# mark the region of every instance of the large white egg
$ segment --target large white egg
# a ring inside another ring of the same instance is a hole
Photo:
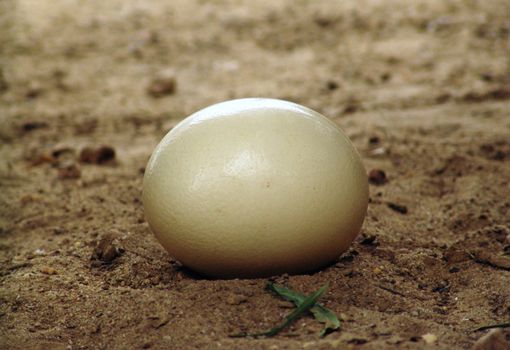
[[[284,273],[300,273],[312,271],[330,263],[346,250],[360,231],[368,205],[368,185],[367,176],[359,156],[349,139],[335,124],[317,112],[297,104],[281,100],[260,98],[249,98],[228,101],[210,106],[188,117],[171,130],[156,147],[147,165],[143,185],[143,202],[147,221],[159,241],[172,256],[188,267],[208,276],[225,278],[242,277],[261,277]]]

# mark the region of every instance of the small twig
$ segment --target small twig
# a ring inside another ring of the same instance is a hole
[[[401,296],[406,298],[407,296],[404,294],[398,291],[391,288],[387,287],[383,285],[376,285],[380,288],[393,294]]]
[[[501,323],[499,324],[498,324],[482,326],[473,330],[472,332],[482,331],[485,330],[499,328],[508,328],[510,327],[510,323]]]
[[[507,271],[510,270],[509,268],[505,266],[501,266],[495,263],[489,259],[477,256],[475,253],[471,252],[467,252],[469,257],[475,262],[480,264],[483,265],[491,267],[496,269],[505,270]]]

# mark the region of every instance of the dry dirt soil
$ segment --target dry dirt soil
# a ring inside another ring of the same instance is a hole
[[[472,331],[479,326],[510,321],[510,31],[510,4],[509,0],[351,1],[240,1],[2,0],[0,4],[0,349],[333,349],[468,349],[488,331]],[[327,282],[331,285],[321,302],[340,316],[343,329],[319,339],[320,324],[307,315],[273,339],[230,338],[236,332],[265,330],[281,321],[291,306],[265,290],[266,279],[206,280],[183,268],[162,249],[148,228],[140,201],[144,166],[159,139],[184,117],[216,101],[249,96],[282,98],[304,104],[328,116],[346,132],[360,151],[367,170],[382,170],[386,175],[373,171],[369,209],[360,237],[334,265],[312,274],[274,277],[277,282],[309,294]]]

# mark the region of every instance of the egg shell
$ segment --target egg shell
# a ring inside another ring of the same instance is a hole
[[[313,110],[291,102],[275,99],[249,98],[222,102],[199,111],[184,120],[172,129],[155,148],[146,168],[143,186],[143,201],[146,219],[158,240],[172,256],[188,267],[207,276],[224,278],[261,277],[285,273],[293,274],[313,271],[330,263],[346,250],[360,231],[368,206],[368,179],[359,155],[346,135],[331,121]]]

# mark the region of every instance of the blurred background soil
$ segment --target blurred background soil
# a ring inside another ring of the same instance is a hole
[[[510,18],[509,0],[267,1],[154,1],[2,0],[0,8],[0,349],[184,349],[188,348],[305,349],[355,348],[364,349],[467,349],[486,332],[472,332],[477,326],[510,321]],[[214,102],[251,95],[287,99],[309,106],[331,118],[351,137],[371,175],[371,201],[361,236],[336,264],[314,274],[276,277],[276,281],[308,294],[328,282],[331,287],[321,302],[340,316],[343,330],[319,339],[320,324],[307,315],[274,339],[242,339],[228,337],[235,332],[264,330],[280,322],[291,306],[264,290],[266,280],[206,280],[183,269],[157,243],[144,220],[140,197],[144,167],[156,143],[182,118]]]

